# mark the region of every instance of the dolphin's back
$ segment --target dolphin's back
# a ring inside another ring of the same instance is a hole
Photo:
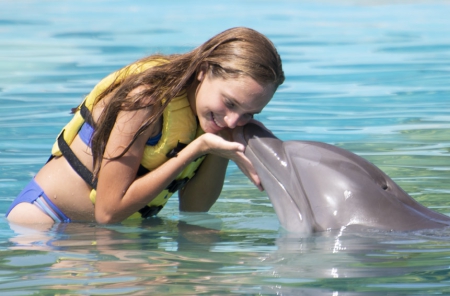
[[[301,184],[301,189],[305,192],[317,223],[316,228],[324,230],[333,228],[337,225],[346,226],[354,224],[377,228],[401,230],[406,230],[441,227],[449,225],[450,217],[435,212],[421,205],[411,197],[386,174],[373,164],[365,159],[347,150],[326,143],[306,141],[289,141],[283,143],[285,153],[295,173],[296,178]]]

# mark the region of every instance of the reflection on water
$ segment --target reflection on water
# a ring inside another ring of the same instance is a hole
[[[298,295],[305,292],[314,295],[327,295],[334,291],[349,291],[354,292],[395,290],[399,292],[411,291],[420,282],[435,282],[448,278],[448,272],[450,243],[446,238],[450,230],[426,231],[411,233],[386,233],[375,231],[342,233],[338,231],[322,233],[307,237],[300,237],[278,232],[260,233],[248,231],[225,231],[201,226],[220,223],[217,219],[206,214],[195,217],[196,225],[179,219],[175,220],[156,219],[130,225],[104,227],[93,224],[76,224],[62,225],[46,232],[15,229],[22,234],[13,235],[3,246],[1,269],[5,280],[0,283],[0,289],[4,291],[33,291],[37,284],[42,292],[69,294],[74,292],[86,294],[163,293],[172,295],[211,294],[229,292],[240,294],[267,294]],[[443,282],[439,284],[420,284],[421,291],[426,292],[438,288],[442,291],[449,290],[448,283]]]
[[[124,2],[88,1],[19,1],[1,3],[0,21],[0,212],[4,213],[14,197],[48,158],[49,150],[59,130],[70,118],[69,110],[105,75],[143,56],[154,52],[175,53],[191,49],[223,29],[240,25],[252,27],[266,34],[274,41],[282,56],[287,79],[267,108],[257,118],[284,140],[315,140],[335,144],[363,156],[381,168],[418,201],[442,213],[450,214],[450,118],[449,113],[450,25],[447,13],[450,6],[443,1],[301,1],[232,1],[225,4],[200,1],[158,3],[133,1]],[[388,293],[425,294],[449,292],[449,229],[408,233],[385,233],[372,230],[318,233],[308,237],[291,236],[281,230],[268,198],[255,187],[232,165],[228,172],[223,194],[209,214],[187,215],[179,213],[176,199],[171,200],[158,219],[108,226],[89,224],[61,225],[45,231],[23,229],[0,220],[0,291],[5,294],[77,294],[100,295],[122,294],[215,295],[351,295]]]

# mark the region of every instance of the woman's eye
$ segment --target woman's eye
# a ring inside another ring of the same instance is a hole
[[[232,102],[227,100],[226,103],[225,103],[228,108],[230,108],[230,109],[235,107],[235,104]]]

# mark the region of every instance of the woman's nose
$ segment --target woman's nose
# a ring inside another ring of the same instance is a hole
[[[229,112],[225,117],[224,119],[226,123],[228,128],[233,129],[237,127],[238,126],[242,126],[249,122],[244,117],[239,114],[235,112]]]

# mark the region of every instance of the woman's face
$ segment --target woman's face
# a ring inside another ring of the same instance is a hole
[[[274,93],[274,87],[271,85],[262,86],[249,76],[244,76],[237,78],[229,78],[213,77],[204,71],[200,71],[197,76],[198,82],[195,88],[195,93],[190,93],[189,100],[193,111],[198,117],[202,129],[206,132],[217,134],[219,131],[227,128],[232,129],[238,126],[243,126],[252,119],[254,114],[261,112],[271,99]]]

